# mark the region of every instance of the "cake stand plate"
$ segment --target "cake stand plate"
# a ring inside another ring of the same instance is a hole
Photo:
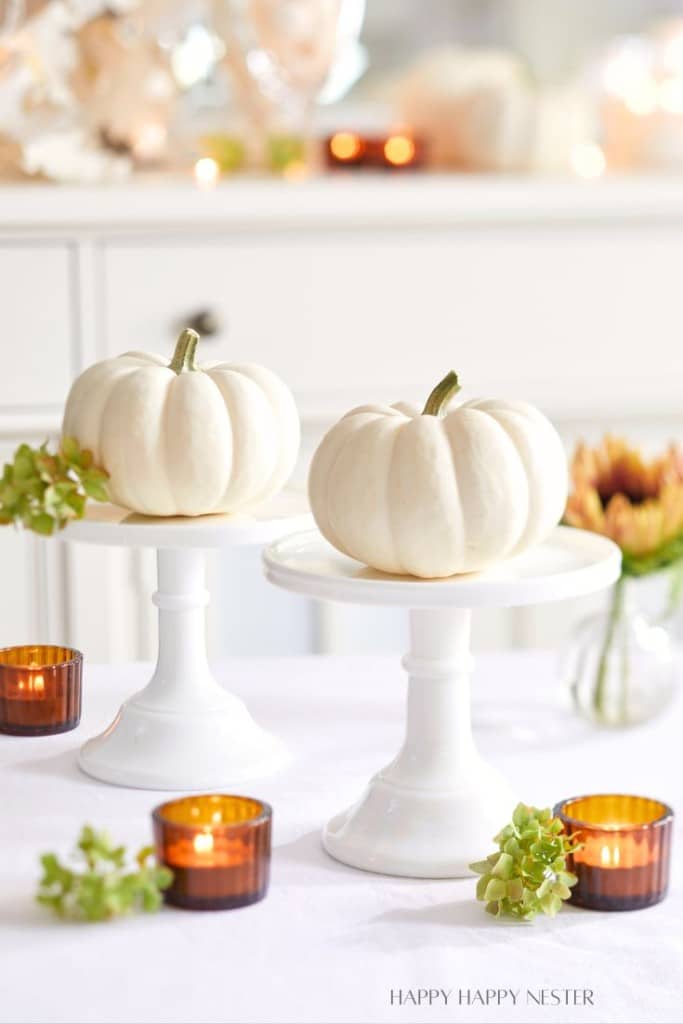
[[[471,728],[469,681],[471,670],[469,645],[471,608],[523,605],[579,596],[609,586],[620,576],[620,551],[611,541],[587,532],[558,526],[545,543],[485,572],[437,580],[392,576],[370,569],[334,550],[317,531],[306,531],[277,541],[264,554],[266,574],[272,583],[310,597],[361,604],[402,606],[409,609],[411,646],[402,663],[409,676],[405,740],[397,756],[373,778],[358,803],[331,819],[323,833],[324,848],[335,858],[354,867],[392,875],[433,878],[471,875],[468,865],[486,853],[493,836],[510,816],[517,801],[512,785],[477,751]]]
[[[157,549],[158,588],[152,599],[159,612],[159,646],[156,670],[147,686],[124,703],[111,725],[100,735],[87,741],[79,753],[79,766],[90,776],[118,785],[163,790],[197,790],[230,787],[243,779],[262,776],[281,768],[288,756],[283,743],[257,725],[241,700],[221,687],[212,674],[207,659],[205,609],[210,597],[205,587],[205,550],[267,543],[292,531],[309,526],[312,522],[304,496],[286,492],[248,514],[233,516],[213,515],[195,518],[153,518],[136,515],[112,505],[90,505],[85,519],[71,523],[60,536],[63,540],[122,547],[151,547]]]

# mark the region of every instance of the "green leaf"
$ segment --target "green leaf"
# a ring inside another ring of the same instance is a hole
[[[64,438],[59,451],[55,455],[48,452],[47,442],[35,450],[26,444],[20,445],[14,455],[12,463],[5,464],[0,485],[0,525],[17,524],[46,536],[63,527],[71,520],[84,517],[88,498],[100,501],[109,501],[106,483],[108,476],[104,470],[94,465],[91,451],[81,448],[73,438]]]
[[[506,887],[506,898],[512,903],[520,902],[523,898],[524,894],[524,885],[521,878],[515,878],[508,881]]]
[[[560,909],[562,905],[562,900],[557,896],[551,893],[547,893],[544,897],[540,899],[540,904],[541,908],[545,914],[551,917],[554,917]]]
[[[34,454],[31,448],[27,444],[22,444],[18,449],[14,457],[14,480],[21,480],[26,479],[35,474],[35,469]]]
[[[512,821],[515,826],[520,829],[527,825],[531,817],[531,809],[526,805],[520,802],[513,811]]]
[[[484,896],[487,901],[499,900],[504,898],[506,893],[506,883],[502,879],[496,878],[490,878],[485,890]]]
[[[149,847],[143,848],[138,854],[132,869],[127,866],[125,847],[113,845],[106,833],[97,831],[87,824],[82,829],[77,842],[76,853],[80,859],[80,864],[75,870],[64,866],[54,853],[43,854],[40,859],[43,871],[36,896],[37,902],[63,917],[90,922],[104,921],[136,911],[155,912],[162,904],[161,891],[169,886],[173,876],[171,870],[155,864]]]
[[[42,535],[49,536],[53,534],[55,526],[55,519],[47,513],[38,513],[30,516],[28,523],[29,528],[35,532]]]
[[[568,900],[571,896],[571,889],[565,884],[558,880],[553,884],[552,889],[553,894],[563,900]]]
[[[540,913],[553,916],[560,910],[565,900],[571,897],[571,888],[577,877],[567,870],[567,856],[581,845],[575,836],[565,834],[561,819],[554,818],[549,808],[538,808],[519,803],[514,810],[512,820],[499,831],[494,840],[499,848],[482,860],[474,862],[471,867],[479,876],[476,888],[476,898],[487,904],[486,910],[498,917],[507,917],[522,921],[531,921]]]
[[[79,443],[72,437],[63,437],[61,440],[60,450],[66,460],[76,464],[80,464],[81,451]]]
[[[499,878],[506,880],[512,877],[512,874],[514,866],[514,858],[508,853],[502,852],[499,857],[492,871],[493,876]]]
[[[477,900],[483,900],[487,897],[485,895],[490,879],[490,875],[485,875],[478,879],[476,890],[476,896]]]
[[[87,478],[83,478],[82,482],[84,490],[87,496],[92,498],[97,501],[104,502],[109,501],[106,486],[98,481]]]

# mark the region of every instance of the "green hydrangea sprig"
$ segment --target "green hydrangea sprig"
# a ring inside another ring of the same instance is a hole
[[[104,921],[140,910],[149,913],[157,911],[162,903],[162,891],[170,886],[173,876],[171,870],[153,861],[154,849],[148,846],[140,850],[135,859],[135,867],[126,865],[126,850],[124,846],[114,846],[105,832],[97,832],[87,824],[81,831],[74,854],[78,865],[73,869],[62,863],[55,853],[45,853],[40,858],[43,871],[36,897],[38,903],[52,910],[60,917],[77,921],[94,922]]]
[[[497,917],[508,917],[525,921],[533,920],[539,912],[554,917],[571,894],[571,887],[577,883],[577,876],[567,870],[567,856],[581,847],[576,837],[565,834],[561,820],[553,816],[550,809],[540,809],[520,803],[513,812],[512,819],[493,839],[499,849],[484,860],[470,864],[470,869],[480,876],[477,883],[476,898],[486,902],[486,911]]]
[[[11,462],[6,463],[0,481],[0,525],[17,524],[45,536],[52,535],[56,529],[62,529],[70,520],[83,518],[88,498],[103,502],[109,501],[107,489],[108,474],[94,463],[92,451],[82,448],[74,438],[62,438],[57,452],[51,453],[46,442],[37,449],[22,443],[16,451]]]

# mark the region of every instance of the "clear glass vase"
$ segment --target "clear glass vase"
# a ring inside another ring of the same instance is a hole
[[[672,701],[676,680],[676,666],[667,615],[652,619],[645,616],[638,606],[638,579],[622,576],[611,592],[607,611],[590,617],[581,622],[563,659],[562,674],[569,688],[574,705],[581,714],[600,725],[622,727],[638,724],[658,715]]]

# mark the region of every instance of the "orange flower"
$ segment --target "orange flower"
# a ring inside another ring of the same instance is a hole
[[[596,449],[579,443],[572,460],[571,471],[573,486],[565,512],[565,523],[605,535],[617,543],[625,556],[624,570],[629,571],[629,561],[649,559],[649,563],[631,567],[632,571],[644,572],[668,564],[683,554],[683,448],[672,444],[663,455],[646,462],[638,450],[630,447],[625,440],[607,435]]]

